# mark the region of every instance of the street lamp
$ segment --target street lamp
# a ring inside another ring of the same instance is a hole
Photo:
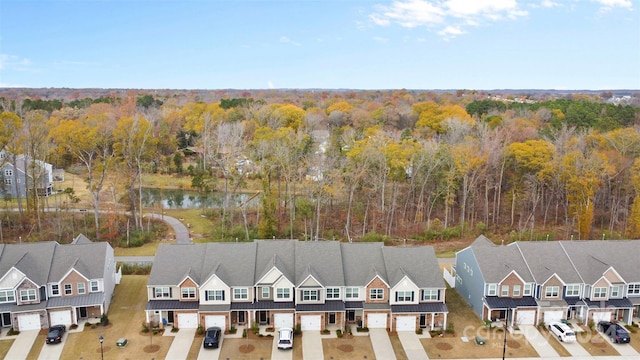
[[[103,345],[104,339],[102,335],[99,338],[101,353],[101,359],[104,360],[103,351]]]

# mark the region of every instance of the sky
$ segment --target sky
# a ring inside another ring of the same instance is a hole
[[[573,90],[640,89],[640,0],[258,0],[0,0],[0,87],[132,88],[141,89],[429,89],[544,89]]]

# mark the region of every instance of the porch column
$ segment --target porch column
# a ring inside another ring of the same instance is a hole
[[[514,309],[511,309],[511,317],[510,326],[513,328],[515,318],[515,314],[516,308],[512,308]]]
[[[433,313],[431,313],[431,319],[430,330],[432,331],[434,330],[435,314]]]
[[[447,314],[449,314],[445,312],[444,314],[443,312],[443,330],[445,330],[446,332],[447,322]]]

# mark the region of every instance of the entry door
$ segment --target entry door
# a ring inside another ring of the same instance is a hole
[[[420,321],[419,319],[420,328],[426,328],[427,326],[427,318],[426,314],[420,314]]]
[[[2,313],[2,325],[3,327],[7,327],[11,326],[11,313],[9,312],[5,312],[7,313]]]
[[[352,322],[356,321],[355,320],[355,310],[347,310],[346,313],[347,317],[347,321]]]
[[[258,312],[259,318],[259,323],[265,325],[263,324],[268,324],[268,318],[267,311],[260,311]]]
[[[328,319],[329,324],[335,324],[336,322],[336,313],[329,313],[329,321]]]
[[[245,317],[245,311],[239,311],[238,314],[238,318],[237,322],[241,324],[246,322]]]
[[[86,307],[80,307],[78,313],[80,318],[82,319],[87,318],[87,311]]]
[[[174,311],[168,311],[167,316],[168,323],[174,323]]]

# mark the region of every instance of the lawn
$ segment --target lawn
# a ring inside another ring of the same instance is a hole
[[[559,355],[559,356],[566,357],[572,356],[571,355],[567,349],[563,346],[557,338],[558,337],[551,335],[547,327],[538,327],[539,331],[547,340],[548,338],[548,342]]]
[[[343,359],[347,360],[352,359],[375,359],[375,355],[369,336],[353,336],[350,337],[322,339],[324,358],[338,360]]]
[[[100,353],[99,337],[104,336],[103,348],[104,352],[104,359],[139,359],[154,358],[161,359],[165,357],[173,340],[172,336],[162,336],[158,335],[151,337],[149,333],[142,333],[142,324],[145,320],[144,311],[147,299],[146,288],[148,276],[140,275],[127,275],[122,277],[121,283],[116,286],[114,298],[110,306],[109,317],[110,323],[107,327],[97,326],[85,326],[84,331],[69,334],[61,358],[66,359],[96,359]],[[125,348],[116,348],[115,343],[121,337],[127,338],[129,342]]]
[[[220,354],[219,359],[247,360],[264,359],[271,359],[273,340],[273,336],[266,336],[260,337],[250,332],[248,338],[230,338],[224,339]],[[201,345],[201,340],[197,342]]]
[[[631,332],[631,339],[630,344],[636,351],[640,352],[640,332],[637,327],[634,327],[634,331]]]
[[[505,333],[500,329],[494,328],[490,330],[485,328],[484,324],[455,289],[447,288],[446,297],[446,303],[449,311],[447,321],[454,325],[455,334],[445,334],[441,337],[420,339],[430,358],[449,358],[453,359],[466,358],[486,358],[491,357],[498,358],[502,357]],[[538,357],[537,353],[522,334],[507,334],[506,355],[512,357]],[[486,345],[476,345],[474,339],[477,334],[486,339]],[[463,342],[461,337],[466,337],[469,342]]]
[[[408,358],[400,340],[398,336],[397,332],[392,332],[389,334],[389,338],[393,348],[397,360],[408,360]]]
[[[14,341],[14,339],[9,339],[3,338],[0,342],[0,359],[4,359]]]
[[[592,331],[586,327],[583,326],[585,332],[578,332],[576,335],[578,343],[584,347],[592,356],[618,356],[619,354],[596,330]]]

